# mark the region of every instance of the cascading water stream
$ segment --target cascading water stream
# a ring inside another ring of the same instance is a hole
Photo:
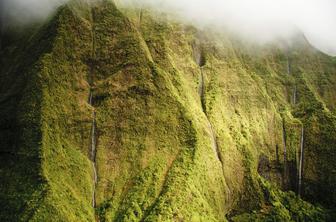
[[[223,161],[218,147],[216,135],[212,125],[208,117],[206,112],[205,93],[204,75],[202,66],[201,59],[199,59],[199,65],[201,73],[200,79],[200,83],[199,94],[201,98],[202,109],[206,117],[207,122],[210,133],[210,135],[212,143],[212,148],[214,152],[218,159],[221,163],[223,166]]]
[[[299,162],[298,179],[298,195],[301,196],[302,192],[302,181],[303,169],[304,153],[304,127],[302,126],[301,136],[300,151],[299,158]]]
[[[98,177],[97,175],[96,156],[96,113],[94,109],[92,115],[91,135],[91,148],[90,159],[92,163],[93,171],[93,182],[92,201],[92,205],[94,209],[96,206],[96,193],[95,193],[97,182]],[[90,91],[89,103],[92,107],[93,104],[91,103],[93,102],[92,97],[92,91]]]
[[[282,126],[283,138],[282,136],[283,140],[283,144],[284,150],[283,154],[284,158],[284,176],[283,174],[284,179],[283,180],[284,186],[286,189],[287,183],[287,149],[286,138],[286,134],[285,121],[283,120]]]
[[[96,190],[98,179],[97,165],[96,161],[97,147],[97,132],[96,115],[96,111],[94,105],[93,93],[94,77],[95,64],[94,62],[96,58],[96,54],[95,52],[96,48],[95,43],[95,17],[94,10],[93,8],[91,9],[92,17],[91,33],[92,39],[92,46],[92,51],[91,60],[89,64],[89,83],[90,87],[89,98],[88,104],[93,108],[92,113],[92,117],[90,141],[90,159],[92,163],[93,172],[93,176],[92,181],[93,179],[92,201],[92,206],[95,210],[96,206]],[[100,221],[98,217],[96,217],[96,221]]]
[[[213,126],[211,123],[207,114],[207,110],[205,98],[205,81],[203,69],[206,63],[205,57],[204,57],[203,53],[198,44],[197,43],[194,47],[195,62],[196,62],[200,70],[199,85],[199,95],[201,102],[202,110],[206,118],[207,123],[211,140],[211,144],[214,154],[217,158],[221,165],[223,176],[225,178],[224,167],[224,162],[220,152],[219,148],[215,131]],[[226,200],[230,202],[231,192],[230,188],[227,184],[225,179],[225,181],[226,191]]]
[[[297,101],[297,86],[295,85],[293,93],[293,105],[296,105]]]
[[[291,65],[289,55],[287,52],[287,74],[290,75],[291,73]]]
[[[199,80],[200,78],[199,94],[201,100],[201,104],[203,112],[206,114],[206,110],[205,97],[205,91],[204,76],[202,67],[200,65],[200,76]]]

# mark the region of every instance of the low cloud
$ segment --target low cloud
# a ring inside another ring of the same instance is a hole
[[[54,12],[56,8],[63,4],[67,2],[67,0],[2,0],[2,10],[1,15],[4,22],[3,22],[5,26],[16,24],[24,24],[33,22],[38,21],[45,18],[49,15]]]
[[[283,38],[288,40],[299,31],[303,33],[310,43],[322,51],[331,55],[336,55],[336,0],[125,0],[130,4],[141,6],[149,7],[156,10],[161,10],[175,14],[181,19],[199,26],[215,26],[220,29],[232,31],[242,37],[261,43],[272,41],[279,38]]]
[[[232,31],[242,37],[263,43],[279,38],[289,39],[299,31],[303,33],[313,46],[330,55],[336,55],[336,0],[116,0],[126,4],[131,7],[148,7],[152,9],[174,14],[182,21],[188,22],[200,27],[214,26],[220,29]],[[15,22],[24,23],[44,18],[54,11],[58,7],[68,0],[3,0],[4,17],[7,22]]]

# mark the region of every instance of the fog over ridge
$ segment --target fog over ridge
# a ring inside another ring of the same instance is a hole
[[[176,14],[181,19],[200,27],[209,26],[215,26],[219,28],[228,29],[245,38],[250,38],[261,43],[269,42],[277,38],[289,38],[299,30],[304,34],[311,44],[320,50],[336,57],[336,0],[117,0],[131,7],[148,7],[152,9]],[[3,9],[6,13],[5,18],[17,22],[25,22],[43,18],[50,14],[59,6],[69,0],[3,0]]]

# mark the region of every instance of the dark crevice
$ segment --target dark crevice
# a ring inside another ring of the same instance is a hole
[[[257,172],[263,177],[268,180],[270,180],[271,176],[270,175],[271,169],[272,171],[271,164],[268,157],[264,154],[261,154],[259,158]]]

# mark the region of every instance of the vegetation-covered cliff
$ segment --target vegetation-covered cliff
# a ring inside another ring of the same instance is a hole
[[[284,47],[276,44],[259,47],[210,30],[200,30],[171,20],[147,10],[126,9],[108,1],[90,5],[78,0],[61,7],[53,17],[43,25],[23,30],[8,30],[3,34],[1,54],[0,97],[0,221],[239,221],[333,221],[336,204],[336,105],[336,59],[315,50],[302,38],[298,37],[292,45]]]

